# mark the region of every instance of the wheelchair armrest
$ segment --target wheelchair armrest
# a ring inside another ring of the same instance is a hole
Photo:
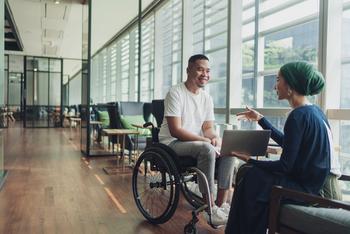
[[[350,175],[342,175],[337,179],[339,180],[346,181],[350,181]]]

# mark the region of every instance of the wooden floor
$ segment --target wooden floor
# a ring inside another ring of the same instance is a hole
[[[190,219],[191,207],[182,199],[173,218],[165,224],[156,226],[148,223],[139,212],[134,202],[131,187],[131,171],[115,175],[107,175],[101,168],[115,164],[114,157],[98,157],[85,159],[76,144],[69,139],[69,129],[25,129],[19,128],[4,129],[5,147],[5,168],[8,172],[8,177],[0,193],[0,234],[21,233],[50,233],[65,234],[70,233],[74,234],[85,233],[168,233],[183,233],[183,228]],[[214,230],[200,216],[200,221],[197,226],[199,233],[224,233],[224,229]]]

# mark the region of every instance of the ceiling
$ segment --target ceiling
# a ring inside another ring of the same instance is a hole
[[[5,34],[8,34],[8,42],[14,41],[10,43],[16,45],[5,47],[6,52],[10,53],[40,56],[59,57],[65,58],[80,59],[82,54],[81,50],[82,46],[81,40],[82,36],[82,6],[88,0],[57,0],[39,0],[7,0],[8,4],[8,12],[12,19],[12,24],[7,22],[6,13],[5,16]],[[138,0],[92,0],[93,11],[92,12],[93,21],[92,26],[92,54],[100,48],[135,17],[137,16],[138,10]],[[142,9],[145,9],[153,0],[142,0]]]
[[[19,51],[23,51],[23,46],[21,41],[17,34],[18,32],[16,26],[12,17],[12,13],[6,1],[5,4],[5,13],[4,32],[5,50]]]

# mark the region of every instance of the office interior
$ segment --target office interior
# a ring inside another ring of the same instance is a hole
[[[131,188],[132,169],[128,165],[142,152],[142,148],[126,153],[125,168],[111,172],[105,169],[117,165],[114,149],[119,147],[117,143],[112,145],[96,126],[101,124],[94,111],[116,102],[150,103],[154,100],[163,99],[171,87],[186,80],[187,59],[194,54],[205,54],[209,58],[211,69],[211,78],[205,89],[213,97],[216,129],[220,135],[224,129],[260,129],[256,123],[239,121],[235,114],[243,110],[248,106],[256,109],[269,119],[281,131],[290,109],[287,102],[278,100],[274,87],[277,72],[282,65],[290,61],[301,60],[311,63],[323,73],[326,83],[325,89],[320,94],[310,98],[311,102],[321,107],[331,124],[335,153],[339,158],[343,175],[350,176],[350,0],[130,0],[126,1],[104,0],[0,0],[3,35],[0,62],[0,115],[0,233],[181,233],[191,217],[191,208],[186,202],[181,200],[173,218],[163,225],[152,225],[145,220],[136,207]],[[199,233],[224,233],[224,228],[212,229],[201,217],[197,226]],[[350,182],[339,181],[344,202],[350,202]]]

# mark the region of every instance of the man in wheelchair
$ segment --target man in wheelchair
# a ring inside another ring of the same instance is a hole
[[[164,119],[159,134],[159,141],[173,149],[178,156],[191,156],[197,160],[197,166],[206,176],[208,181],[212,208],[211,220],[213,225],[221,225],[226,224],[230,207],[226,202],[229,190],[232,184],[232,173],[234,166],[234,157],[220,157],[217,153],[216,147],[220,147],[221,143],[220,137],[216,135],[214,128],[214,120],[213,101],[209,94],[203,90],[210,78],[209,59],[204,55],[199,54],[191,56],[188,62],[187,73],[187,81],[171,88],[164,101]],[[219,160],[218,177],[217,176],[218,186],[217,197],[215,201],[213,197],[214,189],[214,173],[216,160]],[[205,184],[199,176],[198,180],[199,188],[203,198],[207,197]],[[209,220],[208,214],[206,212],[204,215]]]

